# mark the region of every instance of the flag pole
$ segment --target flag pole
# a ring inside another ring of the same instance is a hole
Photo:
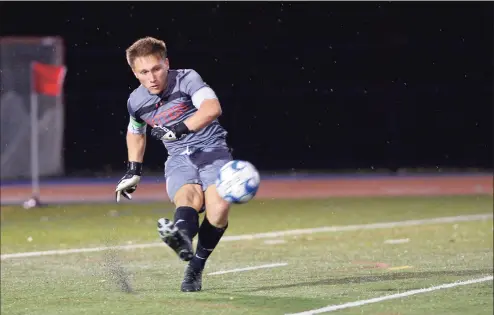
[[[58,113],[62,116],[61,121],[63,121],[64,110],[63,103],[63,85],[65,78],[67,70],[66,66],[62,66],[62,72],[60,73],[60,77],[58,78],[58,82],[60,85],[60,89],[59,93],[55,96],[55,108],[57,109],[57,113]],[[63,124],[61,127],[62,129],[61,134],[63,139],[64,132],[63,133],[64,128]],[[63,160],[64,156],[62,153],[62,158]],[[62,166],[64,162],[62,159]]]
[[[56,66],[38,63],[33,60],[30,65],[30,89],[30,119],[31,133],[30,142],[31,152],[30,156],[31,162],[31,175],[32,197],[23,204],[26,209],[41,206],[40,201],[40,195],[39,142],[39,120],[38,116],[39,108],[39,95],[42,94],[55,97],[56,106],[61,106],[62,100],[61,95],[62,87],[66,71],[66,66]]]
[[[31,62],[30,68],[31,84],[30,96],[31,128],[31,164],[32,198],[36,201],[34,202],[39,202],[40,195],[39,172],[39,141],[38,137],[39,133],[38,120],[38,96],[36,92],[34,68],[34,62]]]

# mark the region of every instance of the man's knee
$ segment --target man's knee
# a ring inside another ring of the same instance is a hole
[[[231,205],[219,196],[214,185],[210,185],[207,189],[205,193],[206,209],[206,213],[208,220],[212,225],[216,227],[221,228],[226,226],[228,222],[228,217],[230,206]]]
[[[204,199],[204,195],[200,185],[194,184],[186,184],[181,187],[177,192],[174,197],[174,203],[177,208],[184,206],[191,207],[199,211],[200,211],[203,205]]]

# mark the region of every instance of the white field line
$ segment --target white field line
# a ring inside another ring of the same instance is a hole
[[[287,242],[283,239],[277,239],[279,240],[273,239],[275,240],[266,240],[265,239],[264,244],[270,245],[283,244]]]
[[[346,303],[337,305],[331,305],[323,308],[311,310],[303,312],[298,313],[286,314],[287,315],[312,315],[331,312],[338,310],[362,306],[368,304],[376,303],[384,301],[410,296],[434,291],[444,289],[489,281],[493,280],[493,276],[486,276],[486,277],[464,281],[460,281],[451,283],[434,286],[428,288],[412,290],[390,295],[383,296],[371,299],[365,300],[360,300],[353,302]]]
[[[335,232],[349,231],[368,230],[390,228],[431,224],[436,224],[460,222],[484,220],[493,219],[493,213],[487,214],[467,215],[426,219],[388,222],[368,224],[338,226],[331,226],[315,228],[300,229],[262,233],[226,236],[221,239],[221,242],[241,241],[259,239],[269,239],[287,236],[305,235],[318,233]],[[1,255],[1,260],[16,258],[34,257],[54,255],[61,255],[77,253],[94,252],[109,250],[127,250],[149,248],[153,247],[166,246],[163,242],[154,242],[156,243],[138,244],[130,244],[124,245],[86,248],[66,249],[42,251],[5,254]]]
[[[276,263],[272,264],[268,264],[264,265],[256,266],[241,268],[233,269],[229,270],[219,271],[206,274],[208,275],[219,275],[223,274],[239,272],[255,270],[260,269],[268,268],[272,268],[284,266],[288,265],[288,263]]]
[[[397,244],[408,243],[409,241],[409,239],[407,238],[403,239],[392,239],[386,240],[385,239],[384,244]]]

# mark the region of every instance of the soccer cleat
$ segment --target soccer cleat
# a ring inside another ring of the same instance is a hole
[[[157,229],[161,239],[171,248],[175,251],[181,260],[186,261],[190,261],[193,256],[193,252],[192,243],[185,233],[176,227],[175,227],[173,222],[165,218],[158,219]]]
[[[194,269],[189,263],[185,269],[184,278],[181,285],[181,291],[184,292],[194,292],[201,291],[202,287],[202,275],[203,269]]]

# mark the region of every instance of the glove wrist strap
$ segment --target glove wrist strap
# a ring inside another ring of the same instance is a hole
[[[135,175],[141,176],[142,174],[142,163],[140,162],[129,161],[127,164],[127,171]]]
[[[177,123],[175,127],[175,133],[179,135],[184,135],[188,134],[192,132],[183,121],[178,123]]]

